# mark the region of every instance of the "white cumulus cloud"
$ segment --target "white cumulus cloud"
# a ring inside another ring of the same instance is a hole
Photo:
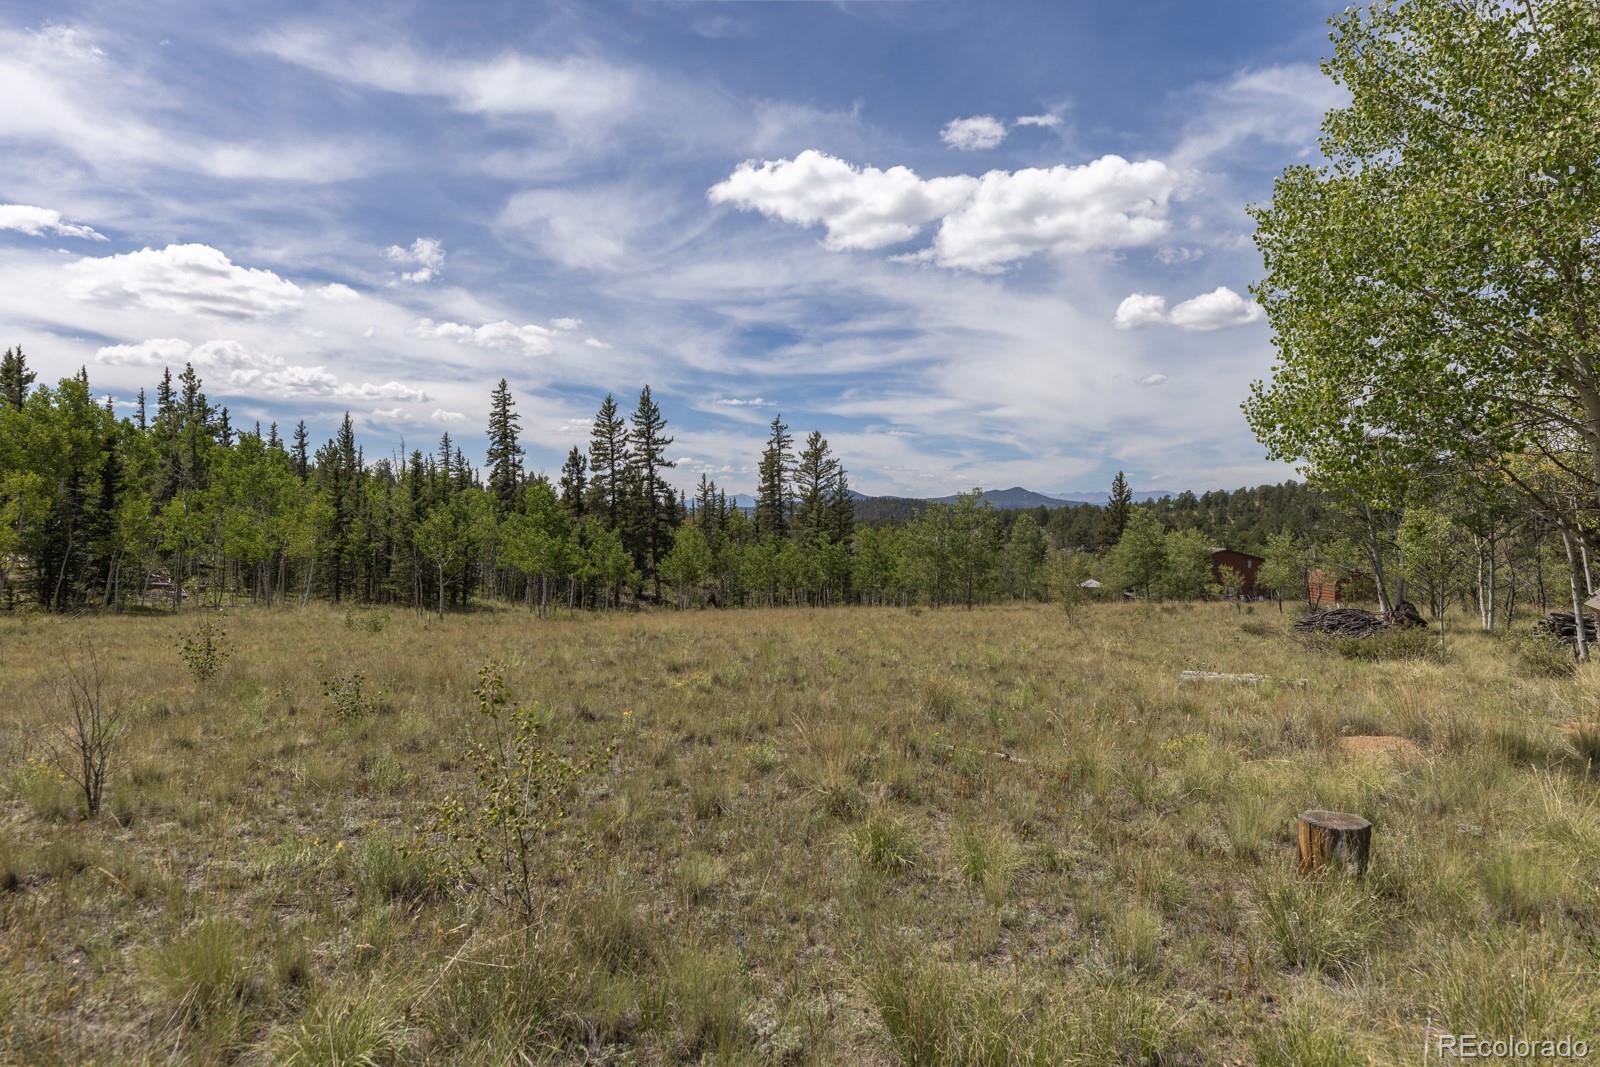
[[[1168,379],[1167,375],[1159,373],[1153,373],[1140,378],[1138,384],[1145,387],[1154,387],[1164,384]]]
[[[1114,316],[1114,324],[1116,328],[1126,330],[1166,322],[1166,301],[1164,297],[1154,294],[1134,293],[1125,298],[1119,305]]]
[[[971,151],[992,149],[1002,143],[1006,135],[1006,127],[1001,121],[990,115],[979,115],[951,120],[941,130],[941,139],[946,146],[965,151]]]
[[[575,330],[582,325],[582,320],[574,317],[555,317],[550,320],[551,325],[557,329],[565,331]]]
[[[1048,113],[1043,114],[1019,116],[1014,121],[1015,126],[1052,128],[1062,125],[1062,118],[1055,114]]]
[[[257,318],[299,308],[303,293],[298,286],[268,270],[239,267],[218,249],[202,244],[185,244],[102,257],[86,257],[68,266],[67,294],[75,299],[123,307],[141,307],[149,310],[230,318]]]
[[[466,415],[460,412],[442,409],[435,409],[430,416],[432,421],[445,424],[453,424],[465,421]]]
[[[1109,154],[1085,165],[1022,169],[1014,172],[995,170],[984,175],[968,201],[942,221],[931,248],[920,256],[944,266],[991,272],[1040,251],[1077,252],[1141,245],[1158,238],[1167,230],[1166,208],[1180,180],[1177,173],[1158,160],[1132,162]]]
[[[349,286],[341,283],[331,283],[316,290],[317,294],[327,301],[335,303],[347,303],[359,299],[359,293]]]
[[[1251,324],[1262,319],[1265,314],[1260,307],[1226,286],[1220,286],[1211,292],[1199,295],[1167,309],[1165,298],[1158,295],[1138,293],[1132,294],[1120,303],[1114,315],[1114,325],[1120,329],[1131,329],[1149,325],[1166,324],[1185,330],[1203,332]]]
[[[0,230],[11,230],[31,236],[43,236],[47,234],[101,241],[107,240],[104,236],[88,226],[66,222],[57,210],[22,204],[0,204]]]
[[[598,349],[609,349],[613,346],[597,338],[593,337],[586,337],[583,343],[586,347]]]
[[[915,236],[921,227],[950,213],[966,201],[977,184],[975,177],[959,176],[924,180],[903,165],[889,168],[857,167],[841,159],[809,148],[790,160],[741,163],[727,179],[708,190],[713,203],[725,203],[787,222],[810,226],[821,223],[826,229],[825,246],[833,250],[869,250],[905,241]]]
[[[476,326],[452,322],[438,322],[424,317],[412,329],[413,336],[425,339],[444,339],[481,348],[520,352],[527,355],[545,355],[553,350],[550,330],[536,324],[518,325],[503,320]]]
[[[1194,297],[1173,307],[1169,316],[1170,324],[1186,330],[1207,331],[1253,323],[1261,319],[1265,313],[1259,305],[1249,301],[1227,286],[1220,286],[1214,291]]]
[[[931,246],[906,258],[989,273],[1041,251],[1078,252],[1146,244],[1167,232],[1167,207],[1179,184],[1179,174],[1158,160],[1132,162],[1111,154],[1083,165],[988,172],[980,178],[964,175],[923,180],[907,167],[862,168],[812,149],[789,160],[744,163],[708,193],[713,202],[725,202],[788,222],[826,227],[825,247],[835,250],[868,250],[909,240],[927,223],[940,221]]]
[[[441,242],[434,238],[418,237],[407,247],[392,245],[385,250],[385,255],[395,263],[416,268],[399,274],[398,281],[413,284],[425,283],[438,277],[446,256]]]

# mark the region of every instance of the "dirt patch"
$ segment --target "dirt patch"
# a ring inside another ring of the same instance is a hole
[[[1341,738],[1340,745],[1346,754],[1354,758],[1374,759],[1389,758],[1404,762],[1419,760],[1424,756],[1423,750],[1413,741],[1405,737],[1388,735],[1355,735]]]

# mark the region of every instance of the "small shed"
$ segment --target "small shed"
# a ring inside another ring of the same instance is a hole
[[[1264,558],[1225,548],[1213,550],[1211,555],[1213,578],[1217,585],[1242,597],[1249,598],[1258,595],[1257,580]]]
[[[1307,602],[1314,608],[1335,607],[1342,603],[1344,581],[1337,574],[1315,567],[1308,576]]]

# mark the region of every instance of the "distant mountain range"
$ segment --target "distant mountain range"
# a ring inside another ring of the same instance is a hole
[[[1004,512],[1017,512],[1035,507],[1072,507],[1090,505],[1104,507],[1111,494],[1101,490],[1057,494],[1041,493],[1014,485],[1008,490],[984,490],[981,502]],[[917,514],[930,504],[954,504],[957,494],[927,498],[916,496],[870,496],[852,489],[849,496],[856,504],[856,518],[862,523],[876,523],[891,519],[901,523]],[[730,501],[746,515],[755,515],[755,498],[746,493],[738,493]],[[1168,496],[1179,496],[1171,490],[1148,490],[1133,494],[1134,501],[1152,501]]]
[[[1052,508],[1085,504],[1104,505],[1109,499],[1108,491],[1075,491],[1059,495],[1044,494],[1017,485],[1006,489],[984,490],[980,500],[999,510],[1019,510],[1040,507]],[[949,504],[956,502],[958,494],[932,498],[905,497],[890,495],[873,496],[850,489],[850,496],[858,505],[865,504],[872,513],[910,513],[931,502]],[[1134,491],[1133,498],[1140,502],[1178,495],[1176,491],[1166,490]],[[755,498],[746,494],[736,494],[731,501],[747,513],[754,508]]]

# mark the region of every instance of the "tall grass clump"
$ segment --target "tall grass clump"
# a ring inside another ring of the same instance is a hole
[[[1289,871],[1262,876],[1257,885],[1257,894],[1265,935],[1285,967],[1341,975],[1353,972],[1372,948],[1381,927],[1381,915],[1368,890],[1359,880],[1333,871],[1306,878]]]
[[[250,966],[249,951],[239,927],[228,919],[212,918],[203,921],[190,931],[154,951],[150,972],[173,1024],[203,1024],[218,1015],[238,1008],[255,996],[256,989]]]
[[[289,1026],[282,1031],[272,1048],[272,1062],[288,1067],[377,1067],[398,1062],[407,1045],[408,1030],[404,1015],[394,995],[374,988],[354,993],[329,993],[319,997]]]
[[[875,812],[849,831],[847,840],[858,860],[867,867],[884,873],[902,874],[912,872],[921,863],[922,851],[914,833],[905,821],[882,812]]]

